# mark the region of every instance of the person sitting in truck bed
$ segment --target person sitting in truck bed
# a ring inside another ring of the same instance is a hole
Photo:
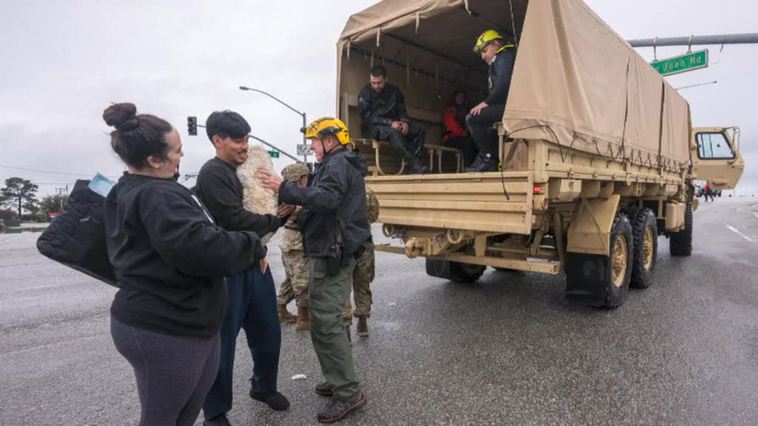
[[[377,65],[370,70],[370,82],[360,92],[358,99],[358,105],[361,118],[361,132],[363,137],[386,141],[390,143],[396,152],[404,158],[412,174],[425,174],[428,168],[421,163],[425,134],[424,129],[412,126],[405,106],[403,93],[395,86],[387,82],[385,66]]]
[[[489,94],[486,99],[471,109],[470,114],[465,118],[469,131],[479,150],[479,155],[471,166],[466,168],[466,172],[479,172],[496,171],[498,163],[497,133],[492,124],[502,120],[514,66],[516,53],[514,45],[507,43],[502,35],[494,30],[487,30],[478,37],[474,49],[489,66],[488,90]]]
[[[478,149],[471,138],[466,127],[465,120],[469,110],[466,100],[466,96],[464,91],[459,89],[454,92],[452,102],[443,111],[443,134],[442,139],[443,145],[460,150],[463,155],[464,166],[470,166],[478,153]]]

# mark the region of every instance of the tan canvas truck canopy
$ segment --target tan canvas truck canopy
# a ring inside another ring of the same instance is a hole
[[[627,42],[612,30],[580,0],[384,0],[350,17],[338,41],[338,110],[343,119],[348,119],[350,101],[367,82],[369,66],[380,62],[388,68],[391,81],[403,90],[409,110],[433,114],[440,113],[454,89],[464,88],[473,104],[485,98],[487,67],[472,50],[475,39],[482,31],[493,28],[516,37],[517,57],[503,122],[504,129],[515,138],[551,140],[572,148],[613,158],[624,158],[634,163],[660,166],[680,171],[688,166],[690,120],[689,105]]]

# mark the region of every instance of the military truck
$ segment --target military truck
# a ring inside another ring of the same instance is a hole
[[[369,162],[371,174],[366,181],[379,199],[384,234],[403,243],[377,246],[377,250],[425,258],[428,275],[465,283],[479,279],[487,267],[566,275],[566,297],[612,309],[622,304],[629,287],[646,288],[652,284],[660,235],[667,237],[672,256],[690,256],[693,248],[693,179],[708,180],[717,188],[734,188],[745,166],[738,149],[738,128],[692,127],[689,104],[636,52],[580,0],[384,0],[350,17],[337,43],[337,113],[348,125],[355,144]],[[469,174],[462,171],[460,152],[440,144],[442,111],[451,93],[460,88],[476,103],[487,95],[487,67],[472,50],[476,37],[489,28],[511,35],[518,50],[503,119],[497,123],[501,171]],[[404,175],[405,163],[385,142],[361,138],[356,97],[374,64],[385,64],[390,81],[403,91],[412,123],[426,128],[426,148],[432,174]]]

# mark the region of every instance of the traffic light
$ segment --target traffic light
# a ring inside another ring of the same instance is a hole
[[[197,117],[193,116],[188,116],[187,118],[188,134],[193,136],[197,135]]]

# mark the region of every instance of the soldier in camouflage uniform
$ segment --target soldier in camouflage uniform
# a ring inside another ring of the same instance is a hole
[[[298,207],[292,214],[284,226],[280,245],[286,278],[280,285],[279,295],[277,299],[280,322],[296,323],[296,330],[309,330],[308,261],[304,254],[301,233],[298,226],[298,216],[302,207]],[[286,166],[282,171],[282,176],[286,181],[298,182],[305,187],[307,177],[310,172],[307,166],[301,162]],[[285,305],[295,299],[299,315],[294,316],[289,313]]]
[[[353,311],[351,302],[348,297],[343,317],[348,325],[352,323],[352,317],[358,318],[357,333],[359,337],[368,337],[367,319],[370,315],[372,300],[372,294],[370,286],[375,276],[375,256],[373,244],[369,244],[356,260],[356,265],[353,274],[353,296],[355,304],[355,308]],[[367,209],[369,223],[373,223],[377,221],[379,212],[379,206],[378,201],[373,191],[366,187]]]

